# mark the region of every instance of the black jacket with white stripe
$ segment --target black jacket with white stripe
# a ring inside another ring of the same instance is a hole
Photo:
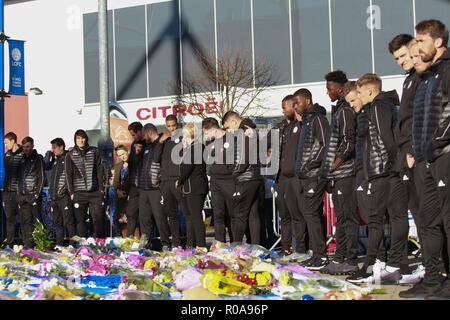
[[[45,182],[43,157],[34,149],[29,157],[24,155],[19,165],[18,172],[18,194],[20,195],[33,196],[38,199],[42,191]]]
[[[302,116],[302,127],[298,144],[295,168],[296,175],[301,179],[319,178],[320,174],[321,166],[329,134],[329,124],[326,115],[326,109],[316,103],[309,108]]]

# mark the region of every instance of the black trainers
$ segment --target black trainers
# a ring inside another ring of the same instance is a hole
[[[419,297],[425,298],[423,297],[429,296],[433,294],[441,288],[441,286],[439,285],[432,286],[428,286],[423,283],[423,280],[415,285],[411,288],[407,290],[399,292],[399,297],[404,298],[412,298]]]
[[[307,269],[313,271],[318,271],[322,269],[327,266],[329,262],[328,257],[324,256],[326,257],[313,256],[312,258],[307,260],[306,262],[301,265]]]
[[[373,279],[373,274],[367,271],[368,267],[364,265],[352,275],[346,278],[345,280],[352,283],[364,283],[369,282]]]
[[[450,300],[450,280],[446,280],[440,289],[436,290],[436,291],[429,295],[425,296],[425,300]]]

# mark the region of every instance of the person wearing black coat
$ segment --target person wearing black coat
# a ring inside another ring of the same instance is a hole
[[[94,232],[94,236],[100,238],[104,238],[106,233],[105,228],[104,193],[103,185],[104,179],[102,160],[97,147],[89,146],[87,133],[84,130],[80,129],[75,132],[74,137],[75,146],[66,154],[65,163],[68,190],[72,201],[74,202],[74,208],[77,227],[77,234],[81,237],[88,237],[88,230],[86,222],[86,217],[89,207],[89,212],[93,220]]]
[[[33,223],[38,219],[42,224],[42,197],[41,193],[45,182],[44,167],[43,157],[34,149],[34,140],[30,137],[25,137],[22,141],[24,156],[19,165],[18,170],[18,190],[19,218],[21,225],[23,243],[25,248],[31,248],[33,243],[32,234],[34,228]]]
[[[56,238],[56,244],[60,246],[64,245],[65,228],[67,228],[69,239],[76,235],[76,230],[72,211],[73,205],[69,195],[66,178],[65,167],[65,159],[67,151],[65,149],[65,144],[62,138],[56,138],[51,141],[52,149],[52,155],[47,169],[50,171],[50,178],[48,182],[49,188],[49,193],[51,200],[51,211],[53,215],[53,220],[55,228]]]
[[[17,137],[15,133],[9,131],[4,138],[4,143],[7,151],[5,152],[4,159],[5,176],[4,183],[4,189],[2,193],[3,207],[5,213],[6,223],[6,238],[7,245],[11,248],[13,247],[15,239],[16,214],[19,210],[17,188],[18,190],[18,169],[24,155],[22,146],[17,144]]]
[[[336,217],[336,230],[335,234],[336,246],[335,256],[328,266],[321,270],[322,273],[335,274],[350,274],[354,272],[358,269],[357,264],[359,219],[357,213],[357,204],[355,192],[355,151],[356,129],[356,116],[354,111],[346,101],[343,92],[343,86],[347,81],[347,77],[344,72],[340,70],[328,73],[325,77],[326,81],[327,92],[332,102],[337,102],[332,108],[332,117],[326,152],[323,158],[322,167],[322,173],[323,178],[329,180],[329,185]]]
[[[161,202],[161,193],[159,189],[160,179],[160,163],[156,162],[157,154],[161,151],[157,150],[163,146],[157,141],[160,137],[155,126],[148,122],[142,129],[144,139],[146,143],[138,157],[138,162],[137,172],[138,180],[137,187],[140,189],[139,194],[139,210],[140,230],[142,235],[146,235],[150,242],[154,236],[154,222],[159,233],[163,251],[168,249],[171,245],[169,237],[169,226]]]
[[[248,225],[250,233],[250,239],[246,238],[253,244],[261,244],[264,239],[261,239],[262,221],[260,214],[262,214],[261,206],[263,202],[264,192],[264,183],[261,174],[261,166],[258,146],[258,134],[255,129],[256,125],[249,119],[243,119],[235,112],[229,110],[222,119],[223,127],[231,132],[235,135],[234,156],[234,164],[232,176],[235,184],[235,190],[234,195],[236,203],[235,219],[233,233],[234,241],[242,242]]]
[[[295,105],[295,111],[302,116],[302,127],[298,144],[295,168],[295,172],[298,178],[296,182],[297,197],[297,201],[300,211],[306,221],[309,237],[309,241],[313,254],[311,258],[301,262],[301,265],[311,270],[319,270],[325,267],[328,263],[328,258],[326,250],[326,242],[325,238],[326,234],[323,210],[323,199],[327,182],[322,178],[320,173],[323,157],[325,153],[327,138],[329,134],[329,125],[326,115],[326,109],[316,103],[313,104],[312,93],[307,89],[301,88],[294,93]]]
[[[193,124],[188,124],[183,127],[183,155],[179,167],[179,178],[175,183],[175,187],[181,191],[181,207],[183,215],[186,221],[187,235],[187,242],[186,246],[192,248],[205,252],[206,250],[206,230],[202,213],[206,196],[208,192],[208,182],[206,174],[206,165],[203,157],[204,147],[202,143],[197,140]]]

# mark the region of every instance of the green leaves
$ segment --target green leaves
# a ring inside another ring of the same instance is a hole
[[[45,227],[42,222],[41,222],[37,219],[34,225],[35,228],[32,234],[32,237],[40,251],[46,251],[46,249],[50,247],[53,243],[53,242],[50,238],[50,230],[46,228]]]

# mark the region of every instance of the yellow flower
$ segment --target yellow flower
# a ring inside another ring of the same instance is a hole
[[[5,275],[6,277],[6,273],[8,269],[8,268],[2,265],[1,267],[0,265],[0,276],[4,277]]]
[[[292,273],[290,271],[286,270],[283,270],[281,274],[278,279],[280,285],[286,286],[290,285],[292,278]]]
[[[145,270],[150,269],[154,267],[158,267],[159,265],[158,261],[151,259],[147,260],[144,264],[144,268]]]
[[[50,290],[49,291],[62,296],[64,299],[65,300],[70,300],[76,297],[71,293],[58,286],[54,286],[56,285],[52,286]]]
[[[266,272],[259,273],[256,275],[257,285],[260,286],[265,286],[271,283],[271,275],[269,272],[265,271]]]
[[[204,287],[210,291],[216,294],[236,294],[244,292],[248,292],[251,287],[243,283],[233,279],[225,277],[219,272],[207,271],[200,279]]]

